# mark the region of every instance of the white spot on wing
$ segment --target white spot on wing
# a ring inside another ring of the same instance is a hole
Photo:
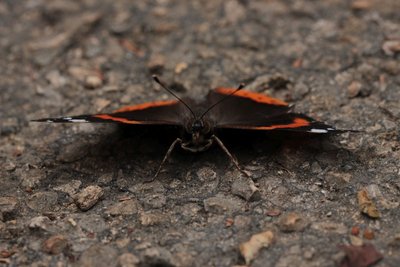
[[[83,119],[73,119],[71,118],[67,121],[75,123],[88,122],[87,120]]]
[[[329,128],[328,130],[324,129],[312,129],[310,130],[309,131],[309,132],[314,133],[328,133]]]

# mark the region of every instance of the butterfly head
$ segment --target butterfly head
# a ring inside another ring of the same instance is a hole
[[[196,118],[191,122],[189,127],[186,131],[192,135],[192,139],[198,139],[199,136],[203,136],[207,135],[210,131],[211,130],[208,123],[201,119]]]
[[[197,132],[201,132],[204,128],[204,124],[203,120],[199,119],[195,119],[197,120],[194,120],[191,126],[191,132],[193,133]]]
[[[211,134],[211,129],[210,124],[202,119],[195,118],[186,124],[185,130],[187,135],[185,141],[182,145],[183,149],[189,150],[193,152],[197,152],[206,150],[211,144],[210,136]]]

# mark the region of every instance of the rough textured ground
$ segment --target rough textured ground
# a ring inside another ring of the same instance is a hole
[[[400,2],[396,0],[348,0],[301,1],[277,0],[182,1],[174,0],[134,1],[7,0],[0,3],[0,265],[23,266],[230,266],[247,264],[253,266],[337,266],[351,260],[340,246],[365,248],[370,244],[384,257],[376,266],[400,266],[400,147],[399,143],[400,93]],[[159,129],[119,129],[110,125],[54,125],[28,122],[34,118],[110,111],[124,105],[172,97],[152,82],[151,73],[158,73],[178,94],[201,98],[211,87],[236,85],[246,81],[248,89],[272,95],[296,104],[296,109],[343,129],[365,130],[360,133],[347,133],[327,139],[304,139],[297,136],[283,136],[283,143],[270,136],[244,138],[232,136],[226,142],[246,170],[251,171],[254,183],[240,175],[218,148],[197,156],[177,150],[158,179],[150,183],[143,183],[152,176],[174,136]],[[257,233],[264,248],[247,242]],[[245,253],[254,248],[255,256]]]

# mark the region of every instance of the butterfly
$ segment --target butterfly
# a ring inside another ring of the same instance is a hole
[[[110,113],[38,119],[33,121],[40,122],[63,123],[112,123],[134,125],[146,125],[175,126],[181,128],[183,134],[175,139],[170,146],[153,178],[158,176],[164,164],[176,146],[180,146],[182,149],[193,152],[202,152],[214,145],[219,146],[231,160],[238,170],[243,171],[235,158],[216,134],[216,131],[227,129],[236,129],[250,131],[284,131],[313,134],[317,135],[342,132],[345,130],[338,130],[331,126],[303,114],[294,112],[289,104],[281,100],[262,94],[243,90],[243,84],[236,88],[228,88],[220,87],[210,91],[203,102],[197,103],[189,98],[180,98],[161,80],[153,74],[153,79],[163,88],[176,98],[175,99],[150,102],[124,107]]]

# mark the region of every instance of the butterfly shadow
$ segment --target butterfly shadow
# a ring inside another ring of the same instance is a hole
[[[173,127],[146,126],[140,125],[129,126],[124,125],[119,127],[107,126],[113,129],[104,134],[100,131],[96,134],[97,138],[93,139],[85,133],[77,136],[80,140],[71,156],[76,161],[59,163],[53,160],[54,171],[52,176],[60,182],[68,179],[72,176],[78,179],[83,178],[85,183],[107,183],[116,186],[120,189],[127,190],[133,184],[146,182],[152,179],[170,145],[180,134],[180,130]],[[270,133],[229,130],[217,134],[242,167],[250,170],[252,178],[264,177],[283,169],[295,172],[301,172],[301,165],[305,162],[321,158],[324,162],[322,168],[331,165],[340,165],[351,156],[351,153],[335,145],[330,138],[319,136],[295,133],[279,132]],[[224,189],[232,179],[223,180],[226,175],[235,172],[235,167],[225,153],[217,146],[213,146],[209,150],[198,153],[192,153],[177,147],[173,152],[155,181],[167,184],[176,179],[184,183],[190,182],[190,186],[202,188],[205,182],[197,179],[199,175],[205,168],[212,169],[218,177],[222,177],[220,182],[225,184]],[[341,160],[336,158],[339,151],[346,156]],[[50,179],[53,183],[55,179]]]

